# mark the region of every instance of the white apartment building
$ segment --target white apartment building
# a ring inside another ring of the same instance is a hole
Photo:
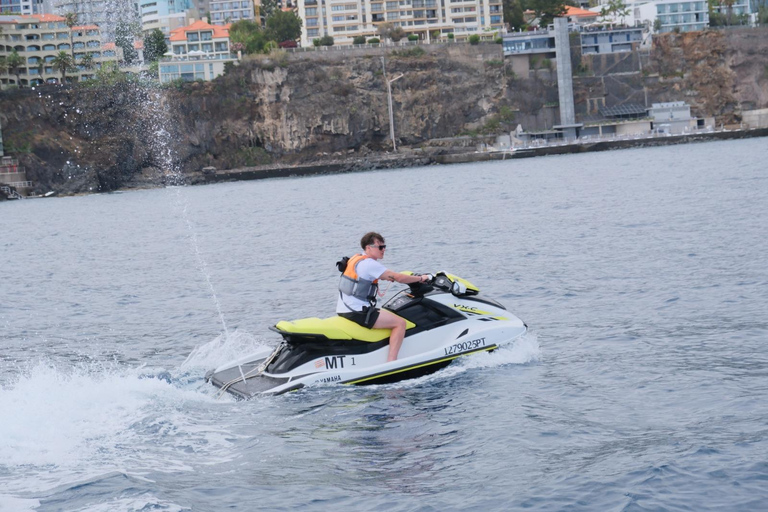
[[[222,25],[242,20],[254,20],[260,4],[260,0],[226,0],[222,1],[216,0],[210,0],[209,5],[210,12],[209,15],[210,23],[218,25]]]
[[[297,13],[303,21],[301,46],[311,46],[313,39],[329,35],[334,37],[335,45],[351,45],[355,36],[377,37],[377,25],[385,22],[401,27],[408,34],[416,34],[425,40],[436,31],[443,35],[452,32],[457,39],[465,39],[471,35],[497,31],[501,32],[503,28],[502,0],[297,0]]]
[[[706,0],[627,0],[628,9],[627,15],[622,17],[614,16],[614,22],[623,22],[631,26],[638,24],[647,23],[652,29],[657,19],[660,33],[676,31],[684,32],[702,30],[710,25],[708,4]],[[735,0],[730,9],[732,15],[738,16],[751,13],[749,0]],[[712,7],[714,11],[725,14],[728,10],[726,6],[716,5]],[[596,12],[600,11],[601,7],[607,4],[609,0],[601,0],[601,4],[591,9]]]

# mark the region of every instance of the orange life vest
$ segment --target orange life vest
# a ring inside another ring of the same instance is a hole
[[[339,288],[340,292],[354,297],[364,301],[375,303],[378,286],[378,279],[372,281],[360,278],[356,271],[356,266],[362,261],[370,257],[363,254],[357,254],[349,259],[340,279]]]

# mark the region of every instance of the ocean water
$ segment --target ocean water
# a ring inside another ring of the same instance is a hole
[[[2,203],[0,311],[0,511],[176,511],[265,510],[444,511],[448,510],[623,511],[768,510],[768,140],[755,139],[499,162],[225,184]],[[324,385],[281,396],[240,402],[217,394],[203,379],[206,371],[247,351],[280,341],[267,328],[282,319],[334,314],[337,258],[355,252],[360,235],[371,229],[384,233],[389,248],[383,262],[395,270],[448,271],[466,278],[528,323],[531,332],[502,350],[463,359],[432,376],[391,385],[362,387]]]

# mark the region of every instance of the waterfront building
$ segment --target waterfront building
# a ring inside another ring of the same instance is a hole
[[[408,34],[415,34],[424,40],[430,40],[436,31],[442,38],[452,32],[457,40],[467,39],[472,34],[484,35],[501,34],[504,29],[501,0],[297,0],[296,13],[303,20],[301,46],[311,46],[313,39],[331,35],[336,45],[350,45],[356,36],[377,37],[377,27],[383,23],[389,23],[396,27],[400,27]]]
[[[679,102],[653,103],[648,112],[653,119],[653,127],[657,132],[671,134],[679,134],[686,133],[697,127],[697,120],[691,117],[691,110],[689,105],[684,102],[680,101]]]
[[[79,80],[91,78],[104,61],[116,60],[115,56],[104,51],[99,27],[95,25],[80,25],[68,29],[64,17],[48,14],[38,15],[0,16],[0,26],[3,30],[0,39],[0,57],[6,58],[15,50],[25,61],[18,71],[18,78],[7,69],[0,70],[0,88],[12,85],[28,86],[49,83],[59,83],[61,73],[53,68],[52,62],[58,53],[63,50],[74,53],[75,61],[78,66],[67,73],[67,80]],[[79,64],[87,53],[93,58],[94,65],[92,69],[87,69]]]
[[[159,78],[161,83],[168,82],[179,79],[187,81],[202,80],[210,80],[224,73],[224,63],[237,61],[230,51],[229,30],[229,25],[222,26],[210,24],[203,20],[199,20],[187,26],[174,30],[171,34],[169,40],[169,50],[172,56],[162,59],[159,65]]]

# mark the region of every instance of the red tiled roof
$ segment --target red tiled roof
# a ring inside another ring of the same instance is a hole
[[[102,45],[102,49],[105,50],[115,50],[116,48],[116,44],[113,42],[108,42],[110,43],[105,43]]]
[[[18,15],[18,17],[25,19],[31,19],[33,18],[38,20],[41,22],[53,22],[62,21],[60,22],[67,21],[65,17],[49,14],[41,14],[37,15]]]
[[[144,44],[143,40],[138,40],[133,42],[134,49],[140,50],[139,49],[144,49]]]
[[[185,32],[191,32],[203,30],[212,30],[214,38],[229,38],[229,28],[231,24],[223,25],[225,26],[212,25],[199,19],[190,25],[173,30],[170,34],[169,39],[171,41],[186,41],[187,37]]]
[[[572,6],[566,6],[566,16],[585,17],[597,17],[599,14],[595,12],[587,10]]]

